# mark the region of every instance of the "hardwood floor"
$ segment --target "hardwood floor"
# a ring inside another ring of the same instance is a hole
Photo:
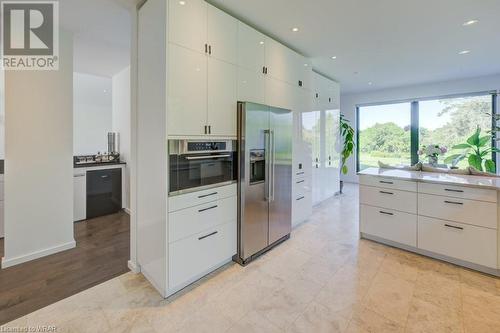
[[[76,223],[75,224],[75,239],[77,243],[76,248],[19,265],[0,270],[0,325],[20,317],[108,280],[120,275],[128,271],[127,263],[130,252],[130,227],[129,216],[123,212]],[[4,240],[0,238],[0,257],[4,255]]]

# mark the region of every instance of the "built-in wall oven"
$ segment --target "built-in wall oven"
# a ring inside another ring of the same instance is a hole
[[[237,146],[236,141],[230,140],[209,141],[195,140],[169,140],[169,196],[225,185],[236,182],[237,178]]]

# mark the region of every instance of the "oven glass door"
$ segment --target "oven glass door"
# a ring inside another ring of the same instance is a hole
[[[171,164],[170,177],[170,192],[174,192],[186,190],[204,186],[213,185],[236,180],[236,152],[210,154],[209,153],[199,154],[175,155],[170,157]]]

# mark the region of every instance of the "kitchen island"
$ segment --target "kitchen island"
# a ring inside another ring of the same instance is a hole
[[[500,178],[480,176],[414,171],[394,169],[368,168],[358,173],[360,186],[360,233],[361,237],[421,254],[494,275],[500,276],[500,252],[499,203]]]

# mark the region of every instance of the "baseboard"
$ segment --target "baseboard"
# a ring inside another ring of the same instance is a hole
[[[140,267],[136,262],[132,262],[130,259],[127,263],[128,268],[134,273],[136,274],[141,273],[141,271]]]
[[[60,252],[71,249],[76,247],[76,243],[73,239],[73,241],[53,247],[39,251],[30,253],[25,255],[12,258],[8,258],[2,257],[2,269],[10,267],[43,257]]]

